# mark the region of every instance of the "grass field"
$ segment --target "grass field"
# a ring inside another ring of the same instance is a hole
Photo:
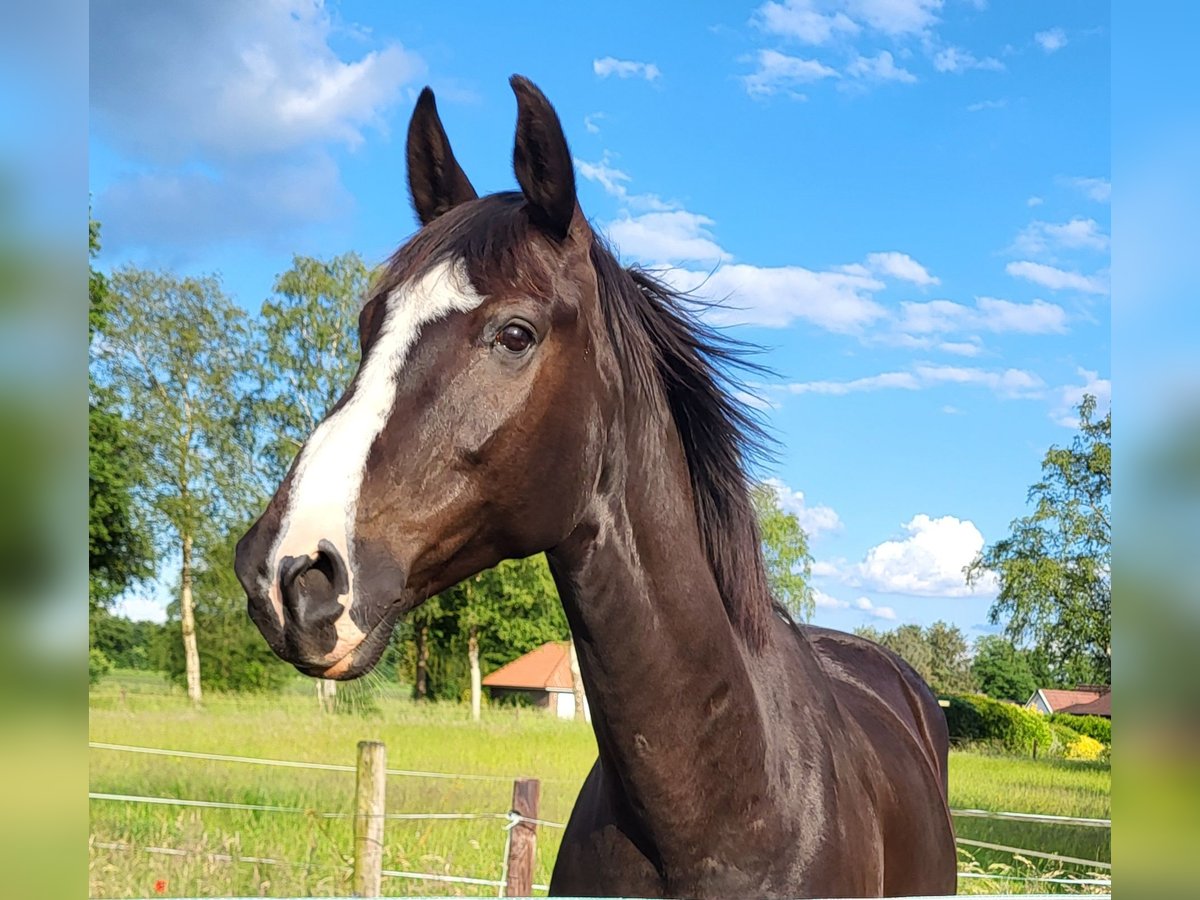
[[[343,715],[320,712],[310,688],[301,687],[277,697],[208,697],[201,712],[154,676],[118,674],[92,690],[89,738],[93,741],[267,758],[353,764],[358,740],[383,740],[391,768],[499,776],[497,781],[391,777],[387,797],[389,813],[504,812],[510,807],[512,777],[535,776],[542,780],[541,818],[565,823],[581,782],[594,760],[595,744],[589,725],[557,720],[533,710],[491,709],[477,725],[460,706],[414,704],[381,685],[378,714]],[[91,801],[90,895],[96,897],[203,896],[286,896],[350,894],[348,855],[352,849],[351,822],[346,818],[324,819],[312,814],[188,808]],[[95,792],[297,807],[317,813],[350,811],[354,788],[354,773],[277,768],[235,763],[161,757],[95,749],[90,751],[90,790]],[[1040,761],[954,752],[951,762],[950,804],[957,807],[1098,817],[1109,816],[1110,771],[1106,765]],[[505,838],[502,822],[494,820],[388,821],[384,869],[500,879]],[[959,836],[1099,860],[1109,859],[1108,831],[959,818]],[[384,892],[391,895],[495,895],[496,888],[385,877]],[[1005,854],[980,851],[963,866],[1005,874],[1060,871],[1048,863],[1025,864]],[[536,882],[547,883],[561,834],[557,829],[539,829]],[[962,892],[1013,891],[1031,887],[1018,881],[963,880]],[[273,858],[291,865],[227,861],[212,856]],[[178,856],[148,852],[146,847],[182,851]],[[1084,875],[1084,868],[1068,866],[1071,875]],[[123,844],[132,849],[106,849],[104,844]]]

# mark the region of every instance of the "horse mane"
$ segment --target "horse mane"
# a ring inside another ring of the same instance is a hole
[[[623,267],[597,234],[589,247],[608,333],[626,378],[642,391],[661,393],[677,428],[688,467],[698,531],[729,620],[750,647],[762,647],[775,604],[770,591],[750,489],[749,464],[769,456],[770,440],[755,414],[739,397],[738,373],[762,374],[766,370],[747,358],[754,347],[718,333],[698,316],[707,304],[671,287],[642,267]],[[527,284],[546,274],[532,254],[522,253],[536,227],[527,218],[521,193],[502,192],[453,208],[421,230],[387,262],[373,290],[383,294],[445,259],[461,258],[476,283]]]
[[[761,647],[774,607],[761,547],[761,541],[750,493],[749,463],[768,457],[771,441],[755,414],[739,397],[738,373],[763,373],[765,369],[747,358],[754,347],[721,334],[698,317],[708,304],[673,288],[642,267],[623,268],[598,235],[591,246],[591,259],[598,277],[601,305],[616,353],[630,376],[644,389],[657,387],[662,394],[676,426],[688,465],[697,527],[730,622],[752,647]]]

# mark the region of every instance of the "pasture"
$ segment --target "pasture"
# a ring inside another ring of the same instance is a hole
[[[555,720],[531,709],[488,709],[482,723],[473,723],[463,706],[413,704],[398,687],[375,682],[379,712],[362,715],[321,713],[307,681],[280,696],[208,696],[203,711],[193,711],[183,694],[150,675],[117,674],[106,679],[91,692],[90,741],[352,766],[357,740],[383,740],[391,768],[498,776],[498,781],[391,777],[388,782],[388,813],[505,813],[510,806],[512,777],[527,775],[542,779],[541,818],[564,823],[596,750],[589,725]],[[302,808],[311,812],[271,812],[129,804],[103,800],[91,801],[90,895],[94,897],[195,896],[290,896],[350,893],[351,820],[319,817],[313,813],[349,811],[353,797],[354,774],[164,757],[95,749],[90,751],[90,790],[95,792]],[[1093,817],[1109,817],[1110,774],[1108,765],[1014,758],[955,751],[950,762],[950,800],[953,807]],[[384,866],[388,870],[500,879],[505,841],[504,822],[494,819],[450,820],[388,821]],[[1101,829],[976,819],[955,819],[960,837],[1108,861],[1109,832]],[[1087,869],[975,850],[975,858],[962,857],[963,868],[1012,876],[1039,872],[1084,875]],[[496,895],[495,887],[384,877],[386,895]],[[1006,879],[962,879],[959,892],[1015,892],[1058,887]],[[540,828],[535,883],[547,883],[560,836],[558,829]],[[290,865],[228,860],[228,856],[273,859]],[[170,855],[146,851],[145,847],[180,851]]]

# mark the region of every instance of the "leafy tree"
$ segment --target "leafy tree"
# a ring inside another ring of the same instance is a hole
[[[107,606],[117,595],[150,573],[152,543],[146,527],[138,520],[133,493],[140,470],[140,460],[127,423],[115,407],[115,398],[111,388],[96,383],[89,364],[89,608],[93,611]],[[89,271],[89,332],[90,354],[94,359],[97,342],[103,341],[111,306],[108,279],[92,266]],[[99,222],[89,220],[89,256],[94,259],[99,251]]]
[[[179,554],[179,616],[189,698],[199,704],[202,694],[193,605],[193,577],[198,555],[207,546],[224,538],[230,524],[244,520],[246,507],[256,499],[245,478],[250,466],[243,438],[251,429],[244,423],[246,404],[247,338],[245,314],[227,299],[215,277],[181,278],[167,272],[151,272],[128,267],[117,271],[111,279],[111,310],[97,361],[105,386],[111,389],[141,453],[142,466],[135,497],[162,547]]]
[[[271,651],[245,612],[245,594],[234,572],[234,554],[237,541],[249,526],[248,522],[240,523],[211,545],[192,573],[194,593],[193,613],[196,630],[205,637],[198,647],[202,688],[210,690],[265,692],[276,691],[294,677],[295,671]],[[183,646],[179,641],[170,640],[161,645],[162,662],[169,677],[177,683],[188,684],[190,673]],[[168,608],[168,621],[178,623],[181,619],[181,602],[176,600]]]
[[[258,419],[268,440],[264,452],[272,480],[281,479],[301,446],[347,388],[360,359],[357,335],[357,317],[369,282],[369,271],[357,253],[346,253],[328,261],[302,256],[294,256],[291,268],[276,278],[273,297],[264,302],[261,312],[262,328],[257,349],[260,378]]]
[[[280,480],[309,436],[344,392],[358,365],[357,317],[370,277],[366,266],[356,253],[346,253],[327,261],[305,256],[293,256],[292,267],[276,278],[273,297],[263,303],[260,316],[262,323],[255,350],[259,383],[255,403],[257,434],[266,442],[260,454],[266,464],[265,479],[274,484]],[[323,708],[339,709],[337,682],[318,680],[318,699]],[[363,693],[357,687],[342,685],[342,693],[349,692],[345,699],[357,711],[365,709],[365,698],[349,696]]]
[[[915,624],[905,624],[885,633],[866,625],[855,630],[855,634],[876,642],[893,651],[907,662],[930,686],[935,693],[944,694],[973,690],[974,682],[971,672],[967,641],[958,628],[939,620],[926,630]]]
[[[464,581],[439,596],[440,608],[456,617],[458,643],[465,643],[470,681],[470,698],[473,718],[480,718],[482,665],[484,659],[495,668],[549,641],[566,639],[570,634],[544,554],[524,559],[505,561]]]
[[[812,558],[808,546],[808,539],[796,516],[783,510],[775,487],[768,483],[759,483],[753,488],[751,497],[757,517],[770,587],[775,598],[793,614],[806,621],[810,620],[815,608],[815,601],[810,583]]]
[[[1095,421],[1096,399],[1088,394],[1079,406],[1079,431],[1069,447],[1051,446],[1042,463],[1042,479],[1029,489],[1027,501],[1035,507],[1032,514],[1012,521],[1010,535],[985,548],[966,569],[967,582],[973,584],[992,571],[1000,578],[1000,592],[988,615],[992,623],[1004,623],[1006,635],[1016,644],[1027,640],[1047,655],[1054,667],[1080,681],[1109,682],[1111,670],[1111,412]]]
[[[970,692],[975,689],[975,680],[972,673],[968,642],[958,627],[939,620],[924,631],[924,639],[929,648],[931,676],[928,682],[935,692],[941,694]]]
[[[99,651],[117,668],[141,670],[154,669],[160,662],[156,649],[160,646],[165,626],[155,622],[131,620],[123,616],[114,615],[106,609],[101,608],[93,611],[89,624],[90,646]]]
[[[975,655],[971,665],[971,670],[980,691],[994,699],[1025,703],[1039,687],[1047,686],[1036,680],[1027,655],[1017,648],[1005,637],[998,635],[988,635],[977,639],[975,647]]]

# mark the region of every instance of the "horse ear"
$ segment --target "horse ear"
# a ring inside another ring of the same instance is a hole
[[[557,240],[565,238],[569,230],[576,207],[575,181],[572,158],[557,114],[542,92],[526,78],[515,74],[509,81],[519,103],[514,152],[514,170],[535,222]]]
[[[438,114],[433,93],[429,87],[425,87],[420,94],[408,129],[407,148],[408,182],[414,210],[423,226],[459,204],[477,198],[477,193],[456,160]]]

